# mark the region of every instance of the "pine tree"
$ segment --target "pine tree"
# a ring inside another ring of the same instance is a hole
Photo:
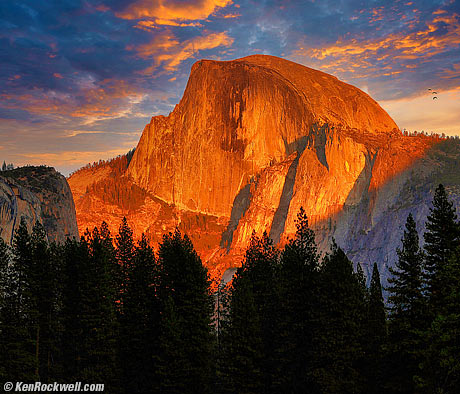
[[[171,394],[176,393],[199,393],[199,389],[197,380],[202,380],[194,376],[188,376],[191,371],[191,364],[189,350],[184,345],[184,327],[187,323],[177,309],[172,295],[168,295],[164,302],[161,321],[160,320],[159,350],[158,354],[154,355],[154,360],[158,382],[156,382],[155,392]],[[210,388],[204,387],[205,390]]]
[[[438,308],[442,306],[444,296],[443,292],[444,286],[443,287],[442,271],[447,265],[459,242],[460,238],[460,232],[456,214],[452,202],[449,201],[444,187],[441,183],[436,190],[433,201],[433,208],[430,208],[430,214],[427,219],[426,226],[426,231],[424,234],[426,257],[425,268],[426,272],[425,277],[425,284],[427,295],[429,299],[429,312],[433,318]]]
[[[30,304],[31,308],[29,312],[30,321],[35,343],[36,370],[39,377],[42,382],[48,382],[53,375],[55,367],[54,362],[56,358],[57,334],[57,329],[58,269],[58,260],[56,254],[57,252],[55,247],[48,244],[46,233],[42,225],[38,221],[34,227],[32,232],[30,245],[32,254],[31,264],[28,268],[28,278],[30,294]]]
[[[117,356],[118,324],[116,316],[116,307],[117,291],[116,282],[113,276],[116,265],[113,243],[107,224],[102,222],[100,234],[96,227],[88,239],[89,243],[91,269],[87,274],[92,274],[92,278],[88,278],[85,284],[86,290],[82,292],[87,302],[88,311],[87,321],[88,325],[86,334],[87,344],[87,357],[88,365],[83,371],[84,381],[105,381],[111,392],[115,392],[119,385],[118,379],[119,371],[117,364]]]
[[[155,369],[154,360],[158,357],[160,306],[157,296],[158,284],[158,269],[154,253],[143,234],[130,260],[130,264],[126,266],[126,279],[123,297],[123,315],[121,321],[121,364],[124,374],[124,388],[127,393],[152,391],[157,386],[155,382]]]
[[[382,293],[382,288],[378,268],[376,263],[374,263],[372,276],[369,291],[367,306],[366,333],[363,343],[365,350],[367,388],[367,392],[376,393],[383,392],[383,385],[386,378],[383,373],[384,353],[384,346],[386,345],[387,333],[385,308]]]
[[[176,319],[171,320],[177,323],[173,330],[180,338],[180,343],[173,346],[179,346],[183,355],[181,360],[176,360],[185,367],[180,371],[172,371],[166,368],[158,377],[160,381],[160,389],[166,389],[177,392],[182,387],[187,387],[187,392],[194,393],[205,393],[210,391],[213,334],[212,336],[211,320],[213,309],[212,298],[210,292],[208,275],[190,240],[186,235],[182,236],[177,228],[174,234],[170,233],[164,236],[159,248],[160,283],[159,294],[164,310],[170,297]],[[168,353],[164,347],[170,344],[163,343],[163,350],[160,354],[159,359],[160,365],[166,361]],[[180,377],[176,377],[176,387],[168,386],[171,379],[169,373],[180,373]],[[163,329],[159,334],[168,336],[169,329],[162,318]]]
[[[118,330],[115,301],[117,294],[113,276],[115,260],[111,237],[106,225],[101,225],[101,233],[96,227],[90,234],[88,230],[78,243],[71,241],[66,244],[66,279],[63,291],[64,331],[69,330],[75,336],[64,335],[64,347],[65,351],[64,360],[66,370],[72,374],[73,379],[85,382],[104,382],[111,393],[119,391],[120,384],[118,380],[119,372],[117,354]]]
[[[419,380],[419,384],[424,392],[443,393],[457,393],[460,386],[460,247],[458,247],[443,271],[443,284],[445,288],[442,308],[437,313],[428,331],[425,332],[425,342],[427,346],[425,353],[425,358]]]
[[[416,391],[414,378],[417,374],[420,361],[421,340],[420,335],[422,324],[421,320],[424,315],[424,306],[422,294],[422,281],[423,253],[419,246],[419,240],[415,221],[410,213],[406,222],[406,227],[402,240],[402,248],[397,250],[398,260],[394,269],[390,268],[391,277],[388,281],[391,285],[386,289],[390,292],[389,302],[390,306],[389,329],[388,362],[390,370],[387,374],[389,378],[386,385],[390,392],[412,393]]]
[[[277,312],[275,308],[276,290],[275,272],[277,263],[278,254],[271,240],[265,232],[261,239],[253,233],[242,266],[237,272],[230,290],[230,301],[228,319],[223,330],[223,348],[226,364],[223,368],[226,379],[222,385],[230,392],[269,392],[279,384],[278,363],[274,353],[277,336],[275,328],[277,321]]]
[[[7,381],[8,377],[6,373],[7,353],[7,345],[6,341],[8,340],[7,334],[8,330],[8,314],[10,291],[12,278],[11,277],[10,258],[9,247],[0,235],[0,381]]]
[[[244,264],[237,272],[233,280],[231,292],[231,302],[229,310],[228,325],[223,325],[222,340],[223,364],[221,368],[224,378],[222,384],[222,393],[266,393],[263,373],[264,349],[261,317],[255,299],[252,283],[244,273]]]
[[[33,263],[32,258],[31,237],[28,231],[26,221],[22,217],[20,224],[15,233],[13,241],[12,272],[9,302],[9,306],[7,314],[9,321],[6,338],[8,363],[7,364],[7,372],[8,376],[12,376],[11,380],[15,379],[32,381],[37,379],[37,363],[33,329],[31,331],[31,320],[33,317],[29,314],[32,310],[32,294],[31,290],[29,270]]]
[[[116,257],[118,265],[114,267],[115,271],[115,275],[118,283],[117,284],[119,295],[118,303],[121,309],[123,306],[123,295],[125,291],[125,287],[127,283],[128,273],[131,267],[135,251],[132,229],[128,225],[126,217],[124,216],[115,240],[116,250]]]
[[[361,292],[363,296],[363,302],[367,302],[368,300],[368,289],[366,285],[366,278],[364,274],[364,272],[360,263],[357,263],[356,268],[356,278],[360,286]]]
[[[460,366],[459,359],[460,327],[458,323],[460,315],[459,301],[460,268],[459,258],[460,230],[453,204],[448,199],[444,186],[440,185],[436,190],[431,211],[426,224],[427,230],[425,234],[426,266],[425,283],[428,308],[424,317],[423,342],[424,346],[423,361],[418,379],[419,386],[427,392],[456,392],[460,386]]]
[[[315,349],[313,341],[313,337],[318,325],[319,260],[314,233],[308,226],[308,220],[304,210],[300,208],[296,223],[297,230],[294,239],[290,240],[282,252],[279,274],[279,285],[280,289],[279,302],[279,334],[280,342],[277,350],[280,372],[280,387],[284,387],[288,391],[301,393],[310,390],[314,392],[313,386],[315,379],[311,374]]]
[[[361,342],[362,336],[362,323],[366,312],[362,301],[363,297],[360,284],[353,270],[353,265],[342,250],[334,243],[330,254],[325,257],[321,270],[320,319],[315,335],[314,345],[316,349],[314,356],[314,369],[312,373],[316,381],[317,388],[315,392],[342,393],[358,393],[363,392],[364,384],[364,377],[360,371],[359,366],[364,354]]]
[[[88,312],[88,308],[84,306],[84,298],[86,270],[90,269],[90,264],[89,247],[85,237],[81,237],[80,241],[68,238],[63,248],[62,297],[61,317],[62,331],[60,336],[61,340],[61,360],[62,376],[72,381],[76,381],[81,378],[84,366],[85,332],[86,320],[83,315]]]

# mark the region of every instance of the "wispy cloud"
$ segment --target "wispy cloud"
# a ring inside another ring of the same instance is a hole
[[[120,117],[129,114],[134,104],[139,103],[146,94],[125,82],[127,81],[108,79],[95,84],[91,83],[90,86],[81,90],[75,95],[54,91],[46,91],[43,89],[37,88],[28,93],[21,94],[9,93],[5,93],[0,95],[2,99],[2,106],[5,108],[26,110],[31,113],[40,114],[50,114],[80,118],[88,118],[88,123],[102,118],[115,117]]]
[[[232,45],[234,40],[228,36],[227,32],[212,33],[202,36],[195,37],[191,39],[181,42],[170,32],[165,32],[155,37],[150,43],[142,45],[134,49],[140,57],[147,59],[152,58],[154,64],[143,71],[144,74],[152,74],[160,65],[166,72],[170,73],[176,71],[182,62],[197,55],[200,51],[214,49],[220,47],[228,47]]]
[[[427,66],[427,62],[434,62],[441,55],[450,51],[454,48],[460,49],[460,16],[456,13],[447,16],[442,10],[436,10],[419,28],[403,29],[397,32],[392,31],[368,38],[364,36],[341,37],[335,43],[318,47],[313,46],[309,43],[308,38],[303,38],[298,41],[297,47],[291,53],[290,58],[317,67],[327,72],[331,72],[345,79],[356,83],[357,79],[372,79],[376,81],[380,78],[394,76],[401,74],[408,76],[418,68]],[[454,65],[452,69],[437,72],[451,77],[458,72]],[[382,8],[373,11],[376,21],[382,17]]]
[[[436,16],[426,24],[424,29],[407,34],[403,32],[388,35],[380,38],[359,40],[355,38],[348,40],[338,40],[335,44],[319,48],[307,48],[305,41],[299,43],[299,48],[293,52],[293,56],[308,56],[320,60],[326,60],[325,65],[329,64],[328,61],[338,65],[353,69],[362,65],[366,66],[370,63],[365,61],[374,58],[378,60],[389,58],[396,59],[417,59],[421,53],[425,58],[434,56],[452,47],[460,44],[460,16],[455,14],[451,16]]]

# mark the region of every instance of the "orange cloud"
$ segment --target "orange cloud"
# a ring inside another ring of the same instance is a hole
[[[126,48],[129,50],[136,50],[137,54],[142,58],[149,58],[160,53],[171,50],[178,47],[180,43],[176,38],[172,32],[168,31],[164,31],[156,35],[155,35],[152,41],[146,44],[141,45],[137,47],[131,46]]]
[[[143,21],[139,21],[134,27],[139,29],[147,31],[151,31],[156,29],[158,28],[157,24],[153,21],[149,20],[141,20]]]
[[[349,72],[353,72],[358,67],[369,69],[369,60],[406,60],[432,57],[460,44],[460,17],[457,13],[449,16],[437,12],[431,21],[427,22],[424,29],[409,34],[397,33],[389,34],[381,38],[362,40],[353,39],[345,41],[340,40],[332,45],[320,48],[309,48],[306,41],[300,41],[297,50],[293,51],[291,55],[295,61],[308,58],[320,61],[321,68],[342,68]]]
[[[164,32],[155,37],[150,43],[135,48],[139,56],[143,58],[154,57],[154,64],[142,72],[145,74],[150,74],[162,65],[167,72],[174,72],[182,62],[194,56],[201,50],[213,49],[222,46],[230,47],[233,43],[233,38],[229,37],[226,32],[216,33],[212,33],[205,36],[201,36],[190,39],[180,43],[171,32]]]
[[[241,14],[240,14],[234,13],[236,14],[226,14],[221,17],[225,19],[233,18],[237,18],[241,16]]]
[[[372,16],[370,19],[370,23],[373,23],[384,19],[383,13],[384,7],[382,6],[377,8],[372,9],[371,14],[372,12]]]
[[[202,23],[196,22],[187,22],[189,23],[181,22],[176,22],[171,20],[163,19],[157,19],[153,20],[143,20],[138,22],[134,27],[143,30],[147,31],[151,31],[156,29],[160,26],[165,26],[186,27],[203,27]]]
[[[206,19],[210,15],[214,13],[219,8],[223,8],[233,3],[232,0],[202,0],[192,1],[150,0],[139,0],[128,7],[123,11],[116,14],[119,17],[125,19],[132,19],[153,18],[165,21],[200,20]]]

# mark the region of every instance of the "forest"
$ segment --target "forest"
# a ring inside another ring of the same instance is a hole
[[[125,218],[116,234],[111,235],[106,224],[85,233],[80,239],[69,239],[61,245],[48,242],[43,228],[38,222],[29,234],[25,221],[21,223],[10,246],[0,239],[0,381],[104,383],[106,393],[451,393],[458,393],[460,388],[460,225],[444,186],[438,185],[423,234],[419,234],[413,217],[409,215],[397,250],[398,260],[389,280],[388,299],[384,302],[378,269],[375,263],[370,281],[366,279],[360,265],[352,263],[338,245],[332,243],[330,252],[323,257],[317,249],[314,232],[308,227],[308,218],[302,209],[297,213],[297,234],[282,248],[277,248],[266,234],[253,234],[241,266],[230,283],[212,286],[207,273],[188,236],[178,230],[164,235],[155,251],[144,236],[137,243]]]

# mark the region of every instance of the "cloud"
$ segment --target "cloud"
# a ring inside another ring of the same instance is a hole
[[[333,45],[327,46],[323,48],[312,48],[307,51],[308,55],[320,60],[328,58],[333,59],[341,64],[349,62],[350,58],[356,55],[363,55],[366,60],[372,55],[379,57],[379,52],[388,51],[385,56],[390,56],[394,59],[405,59],[418,58],[418,54],[422,54],[426,57],[430,57],[440,53],[447,49],[460,44],[460,18],[458,13],[448,17],[444,16],[437,16],[430,22],[428,22],[425,29],[407,34],[402,33],[390,34],[382,38],[363,40],[353,39],[349,41],[338,41]],[[305,52],[302,48],[295,52],[299,55]]]
[[[156,36],[151,42],[132,49],[136,50],[138,56],[145,59],[149,58],[153,58],[154,64],[142,72],[145,74],[151,74],[161,65],[168,73],[176,71],[181,63],[190,58],[193,58],[199,51],[213,49],[221,46],[228,47],[232,45],[234,40],[226,34],[228,32],[212,33],[207,35],[195,37],[191,39],[181,42],[170,32],[166,31]]]
[[[165,26],[186,27],[203,27],[202,23],[196,22],[191,22],[187,23],[181,22],[176,22],[171,20],[163,19],[156,19],[154,20],[142,20],[137,23],[134,27],[145,31],[151,32],[157,30],[161,26]]]
[[[413,20],[406,23],[412,26],[396,31],[382,32],[378,34],[343,36],[331,44],[319,46],[312,46],[307,38],[303,37],[298,41],[297,48],[291,52],[290,58],[295,61],[303,62],[327,72],[335,74],[340,78],[360,85],[359,79],[372,79],[375,87],[379,81],[381,92],[385,91],[381,97],[388,97],[391,89],[400,95],[409,93],[401,87],[381,83],[387,78],[401,74],[407,85],[411,80],[412,86],[410,94],[414,93],[415,82],[442,77],[446,78],[443,87],[447,88],[447,78],[451,78],[451,87],[456,83],[451,77],[458,74],[458,69],[453,65],[450,70],[446,70],[447,64],[437,64],[438,59],[460,46],[460,16],[456,13],[446,14],[437,10],[427,17],[425,22],[420,22],[416,29],[413,25]],[[382,9],[372,10],[372,14],[379,19],[382,15]],[[411,76],[418,69],[424,69],[423,73],[419,71]],[[429,70],[432,75],[425,75]]]
[[[221,17],[225,19],[237,18],[241,17],[241,14],[237,13],[233,13],[235,14],[225,14],[218,17]]]
[[[139,0],[129,6],[125,9],[115,14],[120,18],[127,19],[137,19],[154,18],[158,20],[167,21],[200,20],[205,19],[212,14],[219,8],[223,8],[233,3],[232,0],[199,0],[195,1],[159,0]]]
[[[95,83],[91,80],[86,87],[83,83],[82,89],[73,95],[66,93],[55,91],[46,91],[41,88],[32,89],[30,93],[18,94],[10,93],[0,95],[2,102],[2,107],[12,109],[21,109],[34,114],[53,114],[61,117],[66,116],[77,118],[86,118],[86,124],[103,118],[124,116],[130,112],[133,105],[138,103],[144,98],[145,93],[134,87],[123,80],[117,80],[108,79]]]

